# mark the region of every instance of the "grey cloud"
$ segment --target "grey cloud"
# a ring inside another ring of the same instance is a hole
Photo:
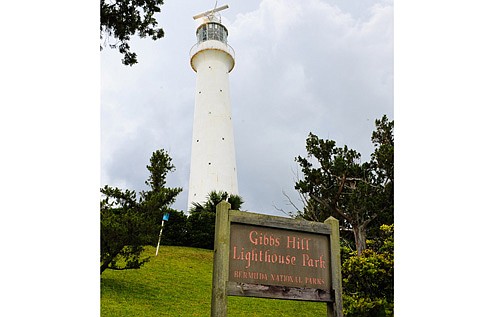
[[[263,1],[258,3],[242,3],[229,1],[230,10],[223,14],[223,21],[229,29],[229,42],[236,52],[236,67],[230,74],[231,91],[240,195],[245,199],[244,209],[259,212],[281,214],[272,206],[286,207],[282,189],[294,198],[294,156],[304,155],[305,139],[310,130],[321,137],[332,138],[361,152],[365,160],[371,152],[370,138],[374,120],[384,114],[393,115],[393,81],[392,1],[364,1],[362,7],[355,7],[342,0],[337,6],[325,1]],[[166,41],[151,43],[138,41],[140,62],[134,70],[117,65],[116,56],[103,56],[102,135],[103,184],[121,183],[133,189],[142,189],[147,172],[145,167],[153,150],[163,148],[170,151],[177,169],[168,179],[169,186],[180,186],[185,189],[174,206],[185,211],[188,185],[195,75],[189,65],[189,49],[195,42],[193,22],[191,16],[205,9],[204,3],[196,2],[188,6],[175,1],[165,8]],[[144,173],[127,170],[133,165]]]

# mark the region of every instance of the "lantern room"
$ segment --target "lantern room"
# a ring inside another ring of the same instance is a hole
[[[225,26],[220,23],[216,22],[209,22],[203,24],[199,26],[196,32],[198,44],[205,41],[210,40],[216,40],[227,44],[227,40],[228,32]]]

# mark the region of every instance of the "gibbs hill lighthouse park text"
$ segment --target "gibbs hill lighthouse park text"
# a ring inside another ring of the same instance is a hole
[[[230,204],[224,201],[217,205],[216,213],[211,312],[212,317],[227,317],[227,296],[245,296],[289,300],[324,302],[327,307],[327,316],[342,316],[342,294],[340,262],[339,228],[338,221],[332,217],[321,223],[240,211],[230,210]],[[200,23],[196,31],[197,42],[190,51],[191,68],[196,72],[195,102],[188,200],[188,206],[205,201],[210,191],[222,191],[238,195],[237,175],[229,87],[229,74],[235,66],[235,52],[228,43],[228,29],[221,23],[220,12],[229,7],[225,5],[194,16]]]

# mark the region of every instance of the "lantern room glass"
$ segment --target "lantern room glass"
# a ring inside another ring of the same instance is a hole
[[[199,43],[209,40],[216,40],[227,44],[227,29],[221,24],[214,22],[210,22],[200,26],[197,31],[197,38]]]

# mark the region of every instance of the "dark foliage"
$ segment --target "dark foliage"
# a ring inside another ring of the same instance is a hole
[[[361,163],[361,155],[356,151],[345,146],[339,148],[334,140],[324,140],[315,135],[310,133],[306,141],[307,157],[297,156],[296,160],[301,168],[303,179],[296,181],[295,188],[305,199],[304,209],[300,214],[304,219],[322,222],[330,216],[339,219],[342,235],[346,240],[353,241],[359,255],[366,247],[366,240],[371,228],[377,228],[382,224],[393,224],[393,153],[394,149],[393,130],[393,121],[389,122],[385,115],[380,120],[376,120],[376,129],[373,133],[372,140],[375,146],[375,150],[369,162]]]
[[[188,219],[189,246],[199,248],[209,249],[213,250],[214,246],[215,224],[216,214],[212,212],[202,210],[191,214]]]
[[[188,217],[181,211],[172,210],[168,212],[170,213],[169,220],[165,222],[164,229],[162,234],[161,245],[187,246],[189,239],[188,225],[187,221]]]
[[[214,245],[215,224],[216,212],[216,206],[222,201],[226,201],[230,203],[232,210],[239,210],[244,202],[240,196],[236,195],[230,195],[226,192],[217,191],[213,191],[208,194],[207,199],[204,203],[194,203],[190,211],[190,215],[188,219],[189,246],[208,249],[213,249]]]
[[[160,12],[160,6],[163,5],[163,0],[100,0],[100,26],[101,50],[108,45],[112,48],[118,48],[119,52],[123,55],[122,64],[131,66],[138,62],[136,53],[131,51],[129,42],[132,36],[136,34],[141,38],[150,37],[154,40],[164,37],[164,32],[162,28],[157,28],[158,23],[154,15]],[[114,41],[112,44],[108,42]]]
[[[148,240],[147,226],[144,226],[144,216],[140,207],[135,198],[135,192],[127,190],[123,191],[118,188],[113,188],[106,186],[100,190],[104,197],[101,201],[101,222],[100,235],[101,265],[100,269],[101,273],[108,268],[117,270],[138,268],[148,261],[141,257],[142,247]]]
[[[169,207],[175,200],[176,196],[181,192],[181,188],[165,188],[167,173],[175,170],[168,153],[162,149],[154,152],[147,167],[150,172],[150,176],[146,183],[152,189],[141,192],[141,198],[137,201],[135,192],[127,189],[112,188],[106,185],[100,190],[102,195],[101,204],[101,250],[101,273],[108,268],[118,270],[140,268],[149,259],[142,257],[143,245],[154,244],[161,226],[161,220],[164,213],[168,212],[172,214],[177,212]],[[182,213],[178,218],[182,218]]]
[[[164,149],[154,151],[150,159],[150,165],[147,165],[150,175],[148,179],[145,183],[150,187],[150,190],[141,192],[140,195],[141,197],[140,202],[143,209],[145,218],[150,226],[149,232],[159,232],[161,225],[161,219],[165,213],[175,213],[169,206],[174,202],[176,197],[183,190],[180,188],[173,188],[165,187],[166,183],[166,177],[169,172],[175,171],[175,166],[171,163],[172,159]],[[148,244],[155,244],[157,240],[157,235],[151,235]]]

